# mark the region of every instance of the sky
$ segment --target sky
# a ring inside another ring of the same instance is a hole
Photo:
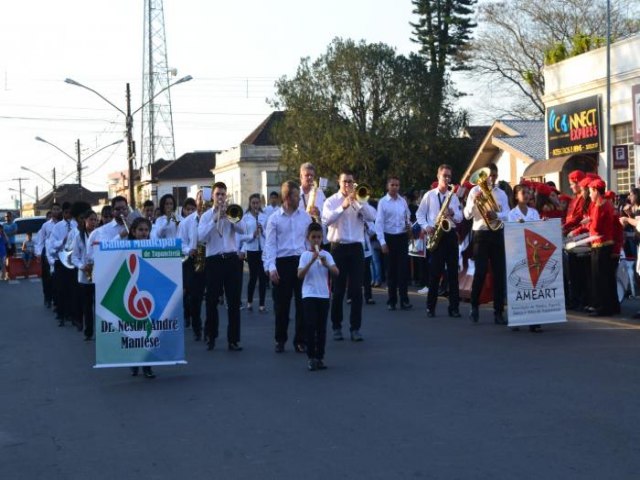
[[[37,186],[41,197],[51,189],[52,172],[55,167],[57,183],[75,183],[76,163],[53,147],[35,140],[36,135],[43,138],[75,158],[75,142],[80,139],[83,158],[112,143],[124,138],[124,115],[89,91],[64,83],[64,78],[71,78],[97,91],[124,110],[126,82],[131,84],[133,111],[142,104],[143,44],[143,0],[32,0],[28,2],[4,2],[0,25],[0,208],[13,207],[19,186],[16,178],[23,177],[23,203],[31,202]],[[274,83],[280,76],[293,76],[302,57],[318,57],[335,37],[386,43],[405,54],[418,48],[411,40],[411,21],[415,21],[410,0],[326,0],[319,2],[292,0],[238,0],[231,2],[204,0],[164,0],[164,9],[168,64],[177,70],[177,78],[190,74],[194,79],[171,89],[176,157],[194,150],[225,150],[239,144],[272,110],[266,99],[275,97]],[[106,190],[107,173],[126,169],[126,147],[123,143],[103,150],[84,161],[83,185],[91,190]],[[134,117],[134,140],[140,145],[140,114]],[[23,165],[40,175],[23,170]]]

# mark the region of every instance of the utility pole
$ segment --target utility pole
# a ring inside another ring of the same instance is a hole
[[[77,181],[79,185],[80,189],[80,198],[82,198],[82,193],[81,172],[82,168],[81,161],[81,156],[80,139],[77,139],[76,145],[77,155]]]
[[[54,203],[56,200],[57,191],[56,180],[56,170],[54,166],[53,168],[53,173],[52,171],[53,179],[53,185],[52,183],[53,191],[53,197]]]
[[[25,181],[29,179],[27,178],[18,177],[13,179],[14,181],[18,181],[19,185],[19,209],[20,217],[22,217],[23,200],[22,199],[22,181]]]
[[[136,202],[134,194],[134,163],[135,153],[133,141],[133,117],[131,113],[131,107],[130,84],[126,83],[126,121],[127,143],[128,167],[128,181],[129,205],[134,210],[136,206]]]

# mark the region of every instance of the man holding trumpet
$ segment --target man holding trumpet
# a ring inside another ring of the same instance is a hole
[[[353,172],[345,170],[339,176],[339,191],[327,199],[324,204],[322,214],[322,222],[328,226],[328,239],[331,243],[331,253],[338,267],[340,273],[334,283],[333,296],[331,308],[331,317],[334,340],[343,340],[342,329],[343,312],[342,305],[348,284],[349,296],[351,300],[350,323],[350,337],[353,342],[363,341],[360,331],[362,319],[364,260],[364,253],[363,246],[364,242],[365,222],[375,220],[376,211],[366,201],[366,195],[356,199],[356,194],[359,189],[367,190],[355,184]]]
[[[240,351],[240,313],[242,272],[235,233],[244,234],[246,229],[244,220],[236,218],[230,218],[227,213],[227,189],[225,184],[217,181],[213,186],[212,196],[214,203],[214,208],[206,211],[201,217],[197,227],[198,241],[206,243],[206,265],[205,269],[206,283],[206,310],[205,333],[207,340],[207,350],[213,350],[218,335],[219,319],[217,308],[219,299],[224,290],[226,298],[228,317],[227,339],[229,351]]]

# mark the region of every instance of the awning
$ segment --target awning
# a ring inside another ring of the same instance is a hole
[[[526,178],[538,177],[542,177],[550,173],[561,172],[566,162],[575,155],[566,155],[568,156],[563,156],[545,160],[536,161],[530,164],[525,170],[522,176]]]

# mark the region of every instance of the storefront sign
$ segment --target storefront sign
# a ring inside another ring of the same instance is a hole
[[[575,154],[598,152],[602,151],[601,118],[599,96],[593,96],[575,101],[547,108],[546,115],[546,125],[548,152],[549,158]]]
[[[633,141],[635,145],[640,145],[640,84],[632,86],[632,100],[633,104],[632,108],[633,114]]]
[[[629,150],[628,145],[615,145],[612,147],[613,169],[629,169]]]

